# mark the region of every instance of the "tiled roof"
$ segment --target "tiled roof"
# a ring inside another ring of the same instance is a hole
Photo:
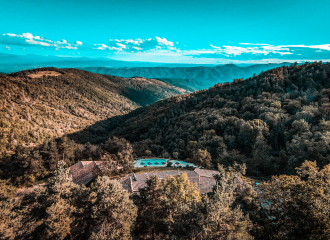
[[[152,176],[157,175],[161,179],[182,174],[182,173],[186,173],[190,181],[196,184],[200,190],[201,194],[203,194],[213,191],[213,186],[217,183],[213,176],[219,173],[218,171],[200,169],[196,169],[193,171],[189,170],[175,171],[176,170],[170,171],[155,172],[141,173],[132,173],[124,177],[119,180],[122,185],[124,189],[131,193],[138,193],[140,188],[147,187],[146,180]]]
[[[92,180],[98,176],[102,171],[109,170],[113,169],[115,167],[114,163],[105,161],[80,161],[70,167],[70,172],[72,179],[73,182],[79,184],[87,184]]]
[[[199,184],[200,184],[199,186],[201,194],[204,194],[208,192],[212,192],[213,188],[213,187],[216,183],[216,180],[212,177],[213,178],[207,177],[200,177],[200,181]]]
[[[148,186],[147,185],[145,181],[132,181],[132,192],[138,192],[140,188],[144,188]]]
[[[219,172],[214,170],[208,170],[196,168],[196,169],[193,170],[202,177],[213,177],[215,175],[219,174]]]
[[[99,174],[100,170],[95,163],[96,162],[90,161],[82,161],[70,167],[70,174],[74,183],[81,184],[85,184],[85,185],[89,182]]]

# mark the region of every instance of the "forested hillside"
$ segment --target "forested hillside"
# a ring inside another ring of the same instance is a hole
[[[196,161],[203,161],[210,158],[210,164],[216,167],[217,163],[228,165],[235,163],[246,163],[248,174],[256,176],[266,176],[282,173],[294,173],[296,167],[300,166],[304,160],[316,160],[319,167],[330,163],[329,155],[330,151],[330,101],[330,64],[319,63],[295,65],[273,69],[248,79],[237,79],[229,84],[218,84],[208,90],[204,90],[190,94],[178,95],[136,110],[126,115],[102,121],[84,131],[73,134],[74,141],[100,143],[112,136],[122,137],[133,143],[136,155],[145,155],[149,151],[156,156],[169,156]],[[99,127],[105,130],[94,135],[92,130]]]
[[[329,147],[330,139],[329,103],[330,87],[330,64],[315,63],[298,66],[280,67],[246,80],[239,79],[230,84],[218,84],[210,89],[188,94],[178,95],[135,110],[127,114],[99,121],[88,128],[70,135],[59,138],[46,138],[45,142],[37,147],[23,147],[19,145],[14,154],[0,160],[0,239],[198,239],[272,239],[276,240],[329,239],[330,171]],[[215,176],[217,182],[210,194],[201,194],[195,184],[184,174],[162,180],[155,176],[147,180],[147,187],[140,190],[140,195],[129,195],[118,181],[119,175],[131,172],[134,154],[185,159],[206,168],[217,168],[221,174]],[[74,184],[67,168],[77,162],[85,160],[97,160],[122,165],[123,169],[108,171],[87,186]],[[44,82],[57,79],[68,73],[47,69],[49,77],[43,77]],[[274,176],[268,181],[261,177],[280,173],[293,173],[289,175]],[[25,77],[23,83],[37,80]],[[96,92],[90,95],[86,93],[84,97],[92,99]],[[30,88],[26,86],[24,94],[25,99]],[[253,178],[244,177],[245,170]],[[123,103],[130,103],[123,97]],[[99,98],[92,103],[100,103]],[[257,179],[264,179],[256,184]],[[130,109],[119,109],[123,112]]]
[[[190,85],[175,85],[170,81],[166,81],[154,79],[148,79],[141,77],[124,78],[107,75],[102,75],[106,78],[117,85],[121,88],[121,94],[125,96],[141,106],[144,106],[157,101],[161,99],[167,98],[177,94],[182,94],[191,92],[197,90],[188,86]]]
[[[125,114],[139,107],[173,95],[187,92],[186,90],[155,80],[140,78],[127,79],[105,75],[96,74],[80,70],[71,69],[41,68],[5,75],[0,75],[0,156],[15,150],[18,145],[31,146],[42,143],[47,140],[78,131],[96,122],[113,116]]]

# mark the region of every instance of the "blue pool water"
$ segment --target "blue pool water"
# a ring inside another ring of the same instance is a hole
[[[178,160],[160,159],[139,159],[135,161],[134,166],[135,168],[150,167],[166,167],[168,163],[168,162],[172,162],[172,167],[177,167],[181,166],[182,167],[186,167],[187,165],[193,167],[197,167],[193,164]]]
[[[150,167],[159,167],[161,166],[166,167],[167,165],[167,159],[140,159],[136,161],[135,166],[136,167],[145,167],[143,166]]]

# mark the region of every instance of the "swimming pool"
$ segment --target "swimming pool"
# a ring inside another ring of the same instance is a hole
[[[167,159],[140,159],[135,161],[134,167],[140,168],[143,167],[166,167],[167,165]]]
[[[187,165],[191,167],[198,167],[193,164],[178,160],[160,159],[139,159],[134,162],[134,166],[135,168],[150,167],[167,167],[168,162],[172,162],[172,167],[186,167]]]

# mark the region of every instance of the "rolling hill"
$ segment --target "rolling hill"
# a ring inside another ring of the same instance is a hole
[[[58,137],[68,133],[76,132],[98,121],[114,116],[126,114],[137,108],[171,96],[177,94],[187,93],[187,90],[157,80],[141,78],[132,78],[128,79],[98,74],[75,69],[41,68],[0,76],[0,153],[4,154],[13,150],[19,145],[34,146],[49,139]]]

